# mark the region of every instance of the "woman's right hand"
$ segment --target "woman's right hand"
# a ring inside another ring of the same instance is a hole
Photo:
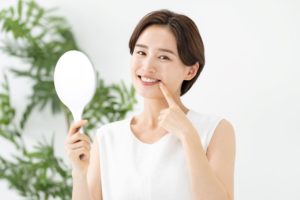
[[[73,123],[70,127],[67,138],[66,137],[65,146],[66,152],[71,162],[73,172],[85,174],[87,173],[87,169],[89,164],[90,154],[90,141],[89,137],[85,134],[84,133],[80,133],[79,129],[88,122],[85,120],[80,120],[80,121]]]

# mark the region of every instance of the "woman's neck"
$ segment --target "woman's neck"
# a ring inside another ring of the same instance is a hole
[[[165,100],[153,99],[144,99],[144,108],[140,115],[138,115],[136,119],[136,123],[143,126],[145,129],[150,130],[148,129],[153,130],[159,128],[158,125],[158,117],[160,114],[160,112],[161,110],[169,108],[169,106]],[[184,113],[187,113],[189,109],[184,106],[180,99],[177,99],[177,104],[181,109]]]

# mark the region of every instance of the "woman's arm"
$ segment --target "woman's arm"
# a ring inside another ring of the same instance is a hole
[[[90,164],[88,170],[87,179],[88,187],[91,198],[91,200],[102,200],[101,180],[100,168],[99,149],[98,141],[96,137],[95,137],[92,144],[91,153]]]
[[[234,130],[231,124],[227,120],[222,120],[216,129],[209,146],[206,155],[201,143],[201,140],[195,129],[186,131],[182,140],[186,155],[188,168],[190,175],[191,184],[192,184],[193,199],[197,200],[201,199],[210,200],[233,200],[234,186],[234,174],[235,152],[235,141]]]
[[[195,200],[203,199],[208,200],[233,200],[233,194],[234,164],[235,158],[235,141],[234,130],[232,126],[228,121],[224,120],[221,121],[216,129],[211,141],[206,155],[201,143],[201,139],[191,122],[177,103],[176,99],[166,86],[161,81],[159,86],[168,104],[168,108],[161,110],[158,119],[158,124],[166,130],[176,135],[181,140],[185,151],[192,188],[193,196]]]
[[[73,185],[72,196],[72,200],[92,200],[89,193],[87,181],[87,175],[80,172],[72,170]]]
[[[100,179],[100,171],[99,158],[98,143],[96,138],[95,138],[90,151],[90,160],[89,165],[86,172],[79,170],[73,169],[72,171],[73,183],[72,200],[102,200],[101,184]]]

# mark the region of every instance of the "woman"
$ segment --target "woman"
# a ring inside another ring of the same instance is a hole
[[[87,136],[78,132],[79,128],[85,124],[85,120],[74,123],[70,128],[66,142],[66,148],[72,164],[73,188],[73,199],[141,200],[147,199],[164,200],[186,200],[191,199],[218,200],[233,199],[235,148],[235,141],[234,130],[230,122],[219,117],[206,114],[201,114],[187,108],[181,101],[180,97],[190,89],[198,77],[204,66],[205,61],[203,43],[197,28],[193,21],[186,16],[166,10],[160,10],[149,13],[139,22],[130,39],[129,46],[132,57],[131,64],[131,71],[133,83],[137,91],[144,98],[144,107],[142,112],[138,115],[102,126],[98,131],[91,147]],[[78,158],[84,153],[84,159]]]

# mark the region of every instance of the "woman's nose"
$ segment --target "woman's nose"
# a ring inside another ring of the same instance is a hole
[[[153,59],[149,58],[148,58],[146,59],[145,59],[142,65],[142,69],[147,72],[151,73],[155,73],[156,71],[156,66],[154,61],[153,63]]]

